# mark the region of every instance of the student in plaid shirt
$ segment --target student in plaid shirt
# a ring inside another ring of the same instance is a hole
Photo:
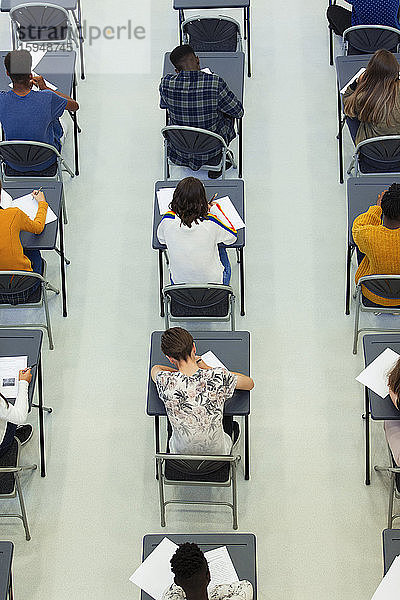
[[[174,49],[170,56],[170,60],[175,67],[176,74],[167,74],[160,82],[160,108],[167,109],[169,117],[169,124],[196,127],[212,131],[222,136],[228,145],[236,135],[234,124],[234,119],[243,117],[244,112],[242,104],[228,87],[225,81],[216,74],[208,74],[200,70],[200,63],[192,48],[187,44]],[[219,149],[197,156],[179,151],[169,145],[168,150],[168,156],[173,163],[191,168],[195,172],[211,160],[213,164],[220,155]],[[222,172],[210,172],[208,177],[217,178]],[[228,163],[227,168],[232,165]]]

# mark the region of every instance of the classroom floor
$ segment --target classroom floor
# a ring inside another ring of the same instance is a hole
[[[252,394],[251,439],[251,481],[239,477],[239,530],[257,535],[259,598],[278,600],[366,600],[371,597],[382,575],[381,531],[386,527],[387,481],[373,473],[371,487],[364,486],[363,389],[354,379],[363,366],[362,352],[352,357],[352,317],[344,316],[344,288],[346,221],[345,187],[339,185],[337,169],[335,71],[328,64],[328,40],[324,2],[269,2],[253,0],[253,79],[246,80],[244,162],[247,210],[246,278],[247,282],[247,316],[237,318],[237,328],[252,332],[252,374],[257,385]],[[55,411],[46,417],[48,475],[42,480],[37,472],[26,478],[24,487],[32,540],[26,543],[20,522],[1,521],[1,538],[15,541],[15,598],[37,600],[96,599],[139,599],[139,591],[127,580],[140,561],[142,535],[161,531],[153,459],[153,422],[144,414],[150,332],[164,328],[158,312],[157,257],[151,246],[153,184],[162,177],[161,137],[164,115],[158,108],[158,90],[163,54],[177,43],[177,16],[168,0],[151,0],[151,65],[143,75],[135,52],[129,57],[133,72],[117,76],[118,53],[114,53],[115,68],[106,75],[91,71],[79,87],[81,138],[81,177],[66,183],[70,222],[66,229],[69,317],[62,319],[59,298],[50,300],[56,348],[52,353],[44,346],[45,400]],[[231,532],[231,516],[228,509],[169,508],[165,532]],[[372,463],[386,463],[386,451],[380,422],[372,430]],[[135,16],[134,2],[121,0],[111,23]],[[96,0],[83,0],[87,23],[101,22]],[[0,14],[0,48],[8,48],[8,17]],[[22,453],[25,461],[38,461],[37,436]],[[57,256],[47,253],[50,280],[59,281]],[[101,52],[86,47],[92,68]],[[346,158],[350,159],[351,147],[346,132]],[[238,289],[237,269],[234,264],[233,286]]]

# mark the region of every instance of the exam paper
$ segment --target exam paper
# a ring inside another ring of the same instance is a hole
[[[42,59],[46,53],[48,51],[44,50],[38,50],[40,49],[32,50],[34,49],[30,50],[30,51],[32,58],[32,63],[31,70],[33,71]]]
[[[7,399],[12,398],[16,398],[18,393],[18,389],[19,371],[27,368],[28,364],[27,365],[28,356],[17,356],[15,357],[0,357],[0,391]]]
[[[162,596],[164,592],[173,582],[174,576],[171,570],[170,560],[178,547],[175,543],[165,537],[161,542],[130,577],[130,581],[142,589],[156,600],[162,600]]]
[[[347,89],[361,74],[365,72],[366,68],[364,67],[362,67],[354,76],[351,80],[350,79],[346,85],[340,90],[340,93],[343,94]]]
[[[212,351],[209,351],[204,354],[201,357],[206,364],[210,367],[221,367],[225,369],[227,369],[227,368],[218,358]]]
[[[234,206],[229,196],[225,196],[215,200],[220,206],[227,218],[237,231],[242,228],[245,228],[245,224]],[[217,207],[214,205],[210,211],[218,217],[221,218],[221,214]]]
[[[356,379],[358,381],[373,391],[381,397],[384,398],[389,394],[388,379],[388,375],[400,356],[400,355],[389,348],[386,348],[379,356],[364,369]]]
[[[175,188],[163,188],[157,191],[157,196],[159,211],[161,215],[162,215],[169,211],[169,206],[173,198],[173,193],[174,195]]]
[[[226,546],[225,546],[205,552],[204,554],[208,562],[211,578],[208,588],[209,592],[217,585],[234,583],[240,581]]]
[[[38,208],[38,201],[30,194],[24,196],[13,200],[9,194],[3,198],[3,189],[2,191],[0,204],[3,209],[7,208],[16,207],[23,211],[31,220],[34,220],[36,216]],[[49,205],[47,211],[45,224],[50,223],[58,219],[57,217]]]
[[[400,556],[397,556],[394,560],[391,566],[382,580],[371,600],[398,600],[400,595]]]

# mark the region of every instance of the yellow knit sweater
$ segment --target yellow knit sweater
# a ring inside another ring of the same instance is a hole
[[[390,229],[381,224],[382,209],[378,206],[371,206],[367,212],[360,215],[354,220],[352,231],[354,240],[360,251],[366,255],[358,267],[355,278],[356,284],[361,277],[376,274],[400,274],[400,228],[396,229]],[[395,306],[400,304],[400,299],[389,300],[376,295],[369,291],[363,285],[362,292],[364,296],[377,304],[384,306]]]

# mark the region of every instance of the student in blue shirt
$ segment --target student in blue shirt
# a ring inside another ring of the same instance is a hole
[[[59,151],[61,150],[61,138],[64,133],[59,119],[65,110],[76,112],[79,108],[78,102],[60,92],[50,90],[41,76],[33,77],[31,73],[32,57],[27,50],[15,50],[7,54],[4,62],[7,74],[11,79],[13,86],[8,92],[0,92],[0,121],[3,127],[6,140],[22,140],[43,142],[52,145]],[[34,168],[22,168],[17,165],[10,164],[11,169],[28,176],[54,175],[56,171],[56,162],[53,158]]]
[[[344,31],[351,26],[362,25],[380,25],[389,26],[395,28],[400,28],[399,17],[399,0],[347,0],[345,1],[353,7],[351,11],[341,6],[334,4],[328,7],[327,16],[330,26],[336,34],[342,36]]]

